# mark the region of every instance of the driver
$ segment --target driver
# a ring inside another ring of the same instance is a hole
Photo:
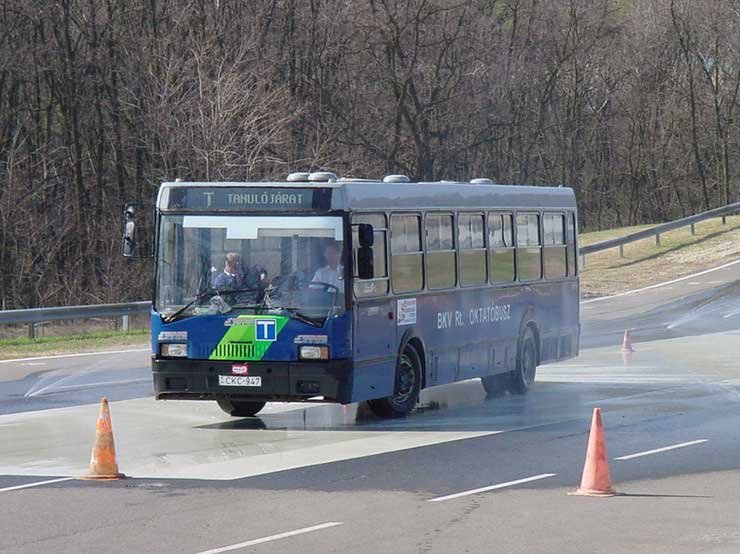
[[[314,275],[312,281],[330,284],[338,288],[340,292],[344,292],[344,285],[343,276],[344,268],[340,261],[340,248],[338,244],[334,242],[328,242],[324,248],[324,255],[327,265],[318,269]]]
[[[261,286],[265,286],[267,282],[267,274],[264,268],[257,266],[254,268],[243,268],[240,254],[233,252],[228,252],[225,258],[225,265],[224,270],[215,277],[212,282],[212,288],[219,290],[257,288]]]

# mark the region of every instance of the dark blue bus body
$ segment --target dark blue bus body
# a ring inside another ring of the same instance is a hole
[[[158,201],[157,289],[151,321],[155,395],[161,399],[214,399],[231,415],[253,415],[266,401],[316,399],[346,403],[368,400],[379,415],[402,416],[413,408],[420,389],[480,377],[489,392],[497,388],[522,392],[533,382],[536,365],[577,356],[579,335],[579,289],[577,263],[577,216],[573,191],[562,187],[535,187],[449,183],[388,183],[341,181],[317,183],[165,183]],[[210,290],[217,273],[233,276],[232,257],[263,279],[245,293]],[[358,228],[364,224],[374,236],[372,279],[357,278]],[[341,263],[330,264],[332,251],[339,252]],[[319,275],[331,275],[334,283],[321,283]]]
[[[431,294],[417,297],[417,316],[415,324],[395,325],[396,302],[378,301],[358,304],[355,308],[354,329],[355,342],[353,402],[393,394],[395,363],[399,346],[409,340],[418,344],[424,356],[424,388],[483,376],[509,372],[514,369],[518,338],[526,324],[534,325],[539,342],[540,364],[574,357],[578,351],[578,304],[579,292],[577,282],[508,288],[466,290],[456,294]],[[490,318],[484,322],[480,312],[483,307],[499,307],[505,319]]]

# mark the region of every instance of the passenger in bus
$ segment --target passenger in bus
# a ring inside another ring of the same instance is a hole
[[[225,266],[223,272],[217,274],[212,283],[212,287],[218,290],[239,289],[264,288],[268,282],[266,269],[260,266],[256,266],[253,268],[244,268],[242,265],[241,256],[235,252],[228,252],[225,258]]]
[[[344,267],[340,262],[341,258],[340,251],[340,247],[334,242],[328,242],[324,248],[324,255],[327,265],[318,269],[314,275],[312,281],[330,284],[338,288],[340,293],[344,291],[344,284],[343,277]]]

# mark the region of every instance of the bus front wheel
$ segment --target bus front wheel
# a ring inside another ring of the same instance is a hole
[[[511,374],[510,391],[515,394],[524,394],[534,384],[538,359],[536,342],[534,333],[531,327],[527,327],[522,336],[517,361],[517,369]]]
[[[396,380],[395,395],[388,397],[368,401],[368,405],[375,414],[382,418],[395,418],[407,416],[415,408],[420,392],[422,379],[421,372],[421,361],[417,352],[412,346],[407,345],[399,357],[396,372]]]
[[[232,416],[237,417],[250,417],[254,416],[265,406],[266,402],[264,401],[238,401],[227,398],[217,400],[218,405],[223,411]]]

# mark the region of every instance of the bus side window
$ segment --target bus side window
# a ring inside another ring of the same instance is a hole
[[[460,281],[463,286],[481,284],[487,282],[486,255],[484,232],[484,214],[462,214],[458,215],[458,242],[460,249]]]
[[[513,216],[509,213],[489,213],[488,217],[489,239],[490,255],[489,253],[490,267],[489,272],[493,283],[511,282],[515,280],[515,254],[513,232]]]
[[[577,265],[578,267],[578,256],[576,248],[576,229],[575,214],[571,213],[568,217],[566,236],[566,241],[568,253],[568,275],[574,277],[578,274]]]
[[[387,237],[387,227],[385,214],[353,214],[352,221],[353,268],[354,284],[354,293],[357,298],[382,296],[388,293],[389,288],[386,251]],[[358,280],[357,275],[357,251],[359,244],[357,225],[364,223],[373,225],[373,235],[374,239],[373,252],[374,278],[369,280]]]
[[[539,230],[539,214],[527,213],[518,213],[516,217],[517,231],[517,264],[519,279],[522,281],[540,280],[542,276],[541,249],[541,242]]]
[[[391,279],[393,291],[399,293],[418,291],[423,288],[423,257],[420,228],[420,219],[418,215],[405,214],[391,215],[391,265],[392,271]]]
[[[429,289],[453,288],[456,284],[455,250],[452,214],[441,214],[427,213],[426,218],[426,240],[427,285]]]
[[[544,213],[543,218],[544,250],[545,270],[545,275],[547,279],[561,278],[566,276],[567,272],[567,253],[565,245],[565,222],[563,214]]]

